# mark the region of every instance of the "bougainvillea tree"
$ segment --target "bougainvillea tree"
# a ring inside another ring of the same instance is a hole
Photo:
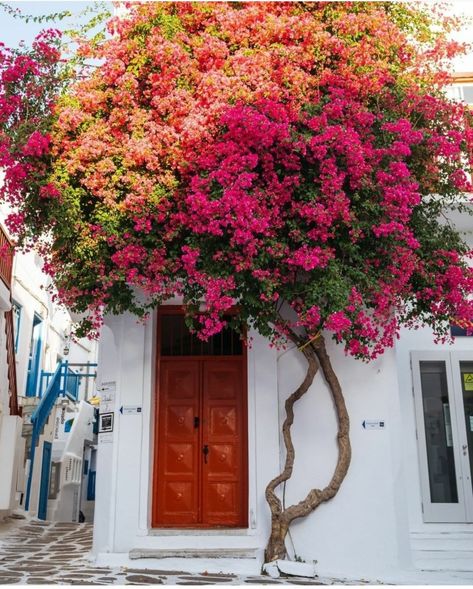
[[[190,327],[204,340],[227,327],[224,317],[233,305],[239,308],[231,326],[243,332],[251,326],[277,345],[296,344],[309,363],[304,381],[287,400],[283,435],[287,456],[283,472],[267,485],[266,496],[273,519],[266,560],[286,556],[285,539],[291,521],[305,516],[337,493],[350,464],[349,420],[342,392],[325,347],[325,337],[334,338],[351,356],[368,361],[392,346],[402,326],[429,325],[439,339],[445,338],[451,318],[473,320],[473,275],[468,266],[469,249],[443,215],[447,209],[461,208],[470,185],[467,174],[472,140],[466,109],[445,97],[447,61],[462,49],[447,36],[458,23],[419,5],[383,2],[243,3],[130,3],[125,17],[109,20],[107,41],[81,43],[77,52],[88,66],[64,81],[53,32],[40,39],[27,57],[2,50],[0,165],[6,170],[2,196],[15,208],[8,222],[22,246],[39,248],[64,304],[86,315],[78,329],[80,333],[98,331],[104,314],[130,311],[142,316],[176,293],[184,299]],[[295,455],[291,434],[295,403],[308,390],[319,368],[326,379],[338,418],[338,459],[333,476],[324,489],[312,489],[298,505],[284,506],[276,490],[291,477]]]

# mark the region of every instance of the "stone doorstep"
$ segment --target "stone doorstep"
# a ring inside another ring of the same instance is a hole
[[[193,576],[191,575],[184,577],[183,576],[179,577],[179,580],[193,580],[202,582],[217,583],[231,583],[235,579],[216,576],[210,574],[207,576],[203,576],[197,575]]]
[[[249,559],[256,560],[257,556],[257,549],[227,548],[200,548],[164,549],[142,548],[136,548],[129,551],[129,558],[133,560],[151,558],[157,559],[162,558],[185,558],[220,559],[224,558],[233,559]]]

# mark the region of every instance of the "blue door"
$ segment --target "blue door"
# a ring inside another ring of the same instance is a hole
[[[26,388],[26,396],[32,397],[36,396],[38,387],[38,381],[40,369],[40,363],[42,347],[42,340],[41,336],[42,328],[42,320],[35,312],[33,320],[32,336],[31,337]]]
[[[49,442],[44,442],[43,445],[42,466],[41,473],[40,492],[38,510],[38,519],[45,520],[47,515],[47,506],[49,490],[49,484],[51,461],[51,452],[52,444]]]

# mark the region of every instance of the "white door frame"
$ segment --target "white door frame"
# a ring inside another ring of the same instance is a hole
[[[469,352],[452,352],[451,355],[453,386],[455,394],[456,406],[456,413],[458,424],[463,424],[463,427],[459,427],[459,442],[460,456],[463,472],[462,481],[464,489],[464,495],[466,499],[466,522],[473,522],[473,506],[471,474],[468,441],[464,406],[463,391],[461,380],[460,363],[465,362],[473,363],[473,353]]]
[[[471,480],[466,481],[466,471],[469,478],[469,461],[468,465],[468,471],[465,470],[465,462],[462,448],[467,442],[465,428],[461,424],[465,424],[463,405],[463,396],[460,379],[458,354],[444,351],[428,351],[424,352],[411,352],[411,359],[416,420],[417,428],[419,465],[423,506],[423,518],[425,522],[450,523],[461,523],[473,521],[473,494],[471,490]],[[444,362],[447,382],[455,470],[458,499],[458,503],[435,503],[431,501],[423,402],[421,386],[420,365],[422,361]],[[469,361],[473,361],[472,353],[464,355]],[[452,358],[456,357],[455,364]]]

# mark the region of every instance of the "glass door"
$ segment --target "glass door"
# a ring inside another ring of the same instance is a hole
[[[425,522],[462,522],[471,521],[473,500],[469,462],[465,459],[468,454],[465,437],[465,422],[459,370],[452,358],[453,354],[446,352],[412,352],[412,366],[421,480],[423,503],[423,516]],[[471,406],[473,416],[473,385],[472,387]],[[465,485],[467,475],[469,485]],[[473,369],[473,361],[469,362]]]
[[[457,419],[460,425],[459,429],[460,437],[460,457],[462,469],[462,481],[466,499],[473,497],[473,489],[472,485],[473,473],[473,353],[467,352],[451,353],[452,359],[453,381],[457,404],[456,408],[457,412]],[[473,499],[466,502],[467,521],[473,522]]]

